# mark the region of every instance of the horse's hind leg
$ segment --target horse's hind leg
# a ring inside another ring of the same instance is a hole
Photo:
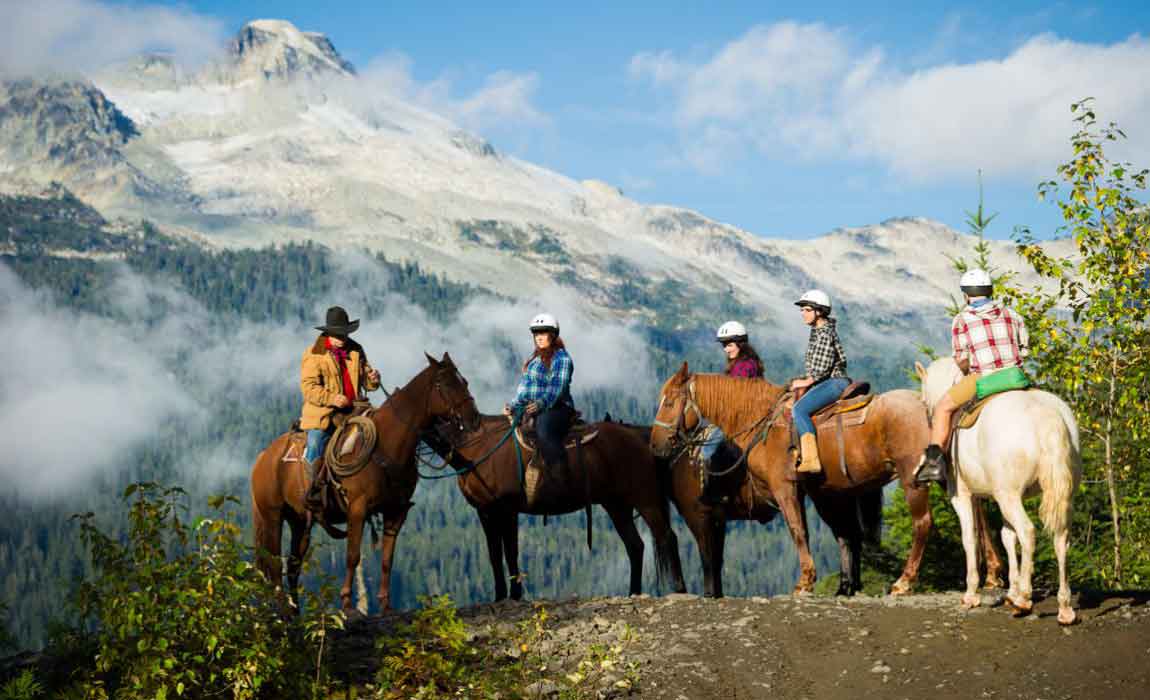
[[[1001,575],[1003,564],[994,543],[994,539],[991,533],[987,512],[988,502],[986,498],[980,497],[974,499],[974,509],[981,551],[985,565],[984,588],[1003,588],[1003,582]]]
[[[1004,519],[1018,536],[1021,552],[1021,559],[1018,571],[1018,579],[1017,586],[1012,575],[1010,586],[1012,593],[1008,598],[1019,614],[1026,614],[1032,609],[1031,584],[1035,535],[1034,527],[1025,511],[1020,495],[1017,493],[996,495]]]
[[[630,595],[640,595],[642,591],[642,576],[644,545],[632,518],[633,510],[630,506],[614,504],[604,506],[612,521],[617,532],[623,541],[629,558],[631,570],[630,581]]]
[[[310,526],[306,519],[295,515],[288,518],[291,535],[290,549],[287,566],[288,588],[292,603],[299,609],[298,588],[300,573],[310,545]]]
[[[913,535],[912,544],[902,573],[897,581],[891,587],[891,595],[902,595],[909,594],[917,580],[927,541],[933,525],[930,503],[930,491],[928,485],[915,485],[908,479],[904,479],[902,485],[913,525]]]
[[[501,533],[492,513],[487,510],[479,510],[478,514],[486,540],[490,563],[494,579],[495,601],[500,601],[507,598],[508,592],[503,563],[503,550]]]
[[[1067,625],[1072,624],[1076,618],[1076,614],[1071,604],[1071,595],[1066,568],[1066,559],[1069,533],[1068,528],[1063,528],[1054,534],[1053,538],[1059,573],[1059,587],[1057,596],[1059,607],[1058,620],[1060,624]]]

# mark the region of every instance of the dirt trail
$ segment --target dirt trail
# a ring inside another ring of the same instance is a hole
[[[1075,600],[1081,621],[1071,628],[1060,628],[1055,619],[1057,605],[1052,597],[1038,603],[1034,616],[1015,620],[994,596],[984,596],[984,607],[961,611],[958,593],[900,598],[860,596],[852,599],[784,597],[710,600],[684,594],[658,598],[601,598],[547,603],[556,646],[614,640],[626,624],[638,634],[627,656],[641,663],[639,697],[678,700],[776,698],[915,698],[1108,699],[1150,699],[1150,593],[1083,595]],[[397,616],[358,621],[337,647],[340,658],[370,658],[372,638],[390,628]],[[518,621],[533,614],[531,603],[502,603],[465,608],[460,615],[475,629]],[[358,669],[369,674],[369,664]]]

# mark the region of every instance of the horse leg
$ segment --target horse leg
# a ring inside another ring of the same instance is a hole
[[[515,600],[522,600],[524,592],[523,581],[520,573],[518,561],[518,511],[508,509],[498,512],[497,516],[500,522],[500,537],[510,580],[510,599]]]
[[[486,510],[479,510],[478,513],[485,537],[491,567],[494,579],[495,601],[501,601],[507,598],[508,592],[503,563],[503,551],[501,534],[498,526],[491,512]]]
[[[655,544],[656,564],[660,577],[667,576],[673,592],[680,593],[686,592],[678,549],[677,537],[672,529],[665,501],[659,503],[640,505],[637,509],[652,534]]]
[[[305,517],[294,516],[288,519],[291,536],[289,556],[287,566],[288,591],[293,605],[299,610],[298,586],[300,574],[304,560],[310,547],[310,525]]]
[[[390,581],[392,576],[394,555],[399,533],[405,521],[411,504],[400,506],[400,510],[388,512],[384,516],[383,525],[384,531],[380,542],[381,560],[381,577],[377,597],[380,612],[390,610]]]
[[[1019,579],[1017,545],[1017,534],[1008,522],[1004,522],[1001,532],[1001,540],[1008,557],[1008,567],[1009,587],[1007,593],[1008,597],[1017,597],[1018,591],[1017,587]]]
[[[1025,615],[1031,611],[1033,604],[1031,598],[1031,582],[1035,536],[1034,527],[1024,509],[1020,494],[1016,493],[995,494],[1004,518],[1018,536],[1021,552],[1021,559],[1018,572],[1018,580],[1017,587],[1012,575],[1011,590],[1017,592],[1007,596],[1008,600],[1016,610],[1017,615]]]
[[[840,565],[839,584],[835,596],[851,596],[855,589],[855,550],[856,544],[861,550],[861,531],[855,518],[854,497],[838,497],[825,492],[811,497],[819,515],[831,530],[840,549]]]
[[[282,589],[283,582],[282,539],[283,518],[281,509],[273,509],[271,513],[266,513],[253,503],[254,538],[256,547],[257,566],[272,587],[278,591]]]
[[[1059,587],[1057,597],[1059,605],[1058,620],[1060,624],[1066,625],[1073,624],[1077,616],[1071,605],[1071,594],[1066,569],[1066,560],[1069,532],[1068,528],[1064,527],[1054,534],[1054,543],[1059,573]]]
[[[712,594],[716,598],[724,597],[722,577],[725,551],[726,528],[727,522],[725,517],[720,512],[713,512],[709,518],[707,529],[710,551],[709,573],[713,582]]]
[[[642,576],[644,545],[633,519],[633,510],[630,506],[613,504],[604,506],[612,521],[617,532],[623,541],[629,558],[631,570],[630,581],[630,595],[640,595],[642,591]]]
[[[799,557],[800,569],[800,577],[794,590],[794,594],[805,594],[813,592],[817,575],[807,538],[807,530],[805,514],[797,487],[793,484],[780,484],[780,488],[772,489],[779,507],[787,524]]]
[[[897,581],[891,586],[891,595],[905,595],[910,593],[917,579],[925,549],[933,524],[930,502],[930,494],[929,485],[914,485],[910,480],[904,480],[903,487],[906,500],[913,524],[913,535],[912,544],[902,573]]]
[[[1002,561],[998,554],[990,528],[987,513],[987,500],[983,498],[976,498],[974,502],[974,509],[981,552],[985,566],[984,588],[1003,588],[1001,573],[1003,566]]]
[[[962,607],[967,608],[977,607],[982,602],[977,592],[979,577],[977,563],[977,544],[974,529],[974,522],[972,498],[969,494],[960,494],[953,496],[951,500],[960,522],[963,545],[966,557],[966,590],[962,598]]]
[[[356,612],[352,602],[352,590],[355,571],[360,562],[362,538],[366,515],[365,511],[366,505],[364,500],[358,500],[349,505],[348,514],[346,565],[345,579],[340,591],[341,607],[346,616],[351,616]]]

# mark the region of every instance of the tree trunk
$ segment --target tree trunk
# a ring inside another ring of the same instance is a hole
[[[1112,364],[1109,382],[1109,389],[1104,436],[1106,478],[1111,510],[1114,540],[1113,544],[1114,556],[1114,583],[1120,585],[1122,580],[1121,532],[1120,513],[1114,471],[1112,441],[1112,419],[1115,402],[1117,362],[1117,357],[1112,355]]]

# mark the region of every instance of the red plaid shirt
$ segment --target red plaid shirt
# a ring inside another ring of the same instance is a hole
[[[1010,367],[1020,367],[1024,358],[1028,355],[1028,335],[1024,325],[1016,313],[994,299],[978,307],[967,306],[954,319],[952,326],[952,344],[955,360],[970,359],[970,373],[983,374]]]

